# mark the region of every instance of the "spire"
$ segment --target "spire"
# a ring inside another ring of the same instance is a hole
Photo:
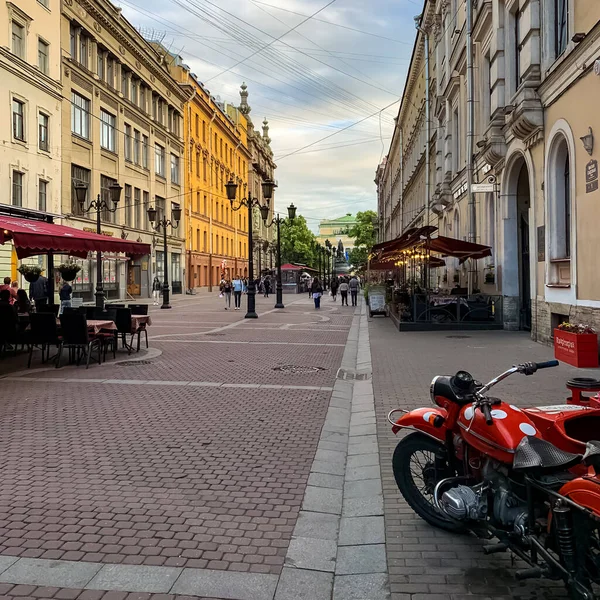
[[[271,138],[269,136],[269,128],[267,118],[266,120],[266,116],[263,122],[263,139],[268,146],[271,142]]]
[[[248,116],[251,111],[251,108],[247,101],[248,99],[248,93],[246,85],[244,81],[241,86],[240,96],[241,98],[241,103],[239,108],[240,112],[246,116]]]

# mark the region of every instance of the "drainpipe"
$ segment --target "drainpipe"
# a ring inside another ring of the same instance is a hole
[[[431,135],[430,122],[430,71],[429,48],[429,32],[420,25],[423,15],[415,17],[417,30],[423,34],[424,38],[425,66],[425,116],[426,148],[425,165],[426,173],[425,177],[426,191],[426,225],[429,225],[430,215],[430,142]]]
[[[213,176],[213,169],[211,164],[210,173],[210,211],[209,220],[209,270],[208,291],[212,293],[212,265],[213,243],[213,228],[212,230],[213,220],[212,214],[213,208],[213,189],[214,185]],[[216,110],[214,110],[213,115],[209,123],[208,130],[210,149],[211,149],[210,154],[212,160],[214,150],[213,146],[212,125],[217,115]],[[209,98],[209,107],[210,105],[210,96]]]
[[[404,234],[404,215],[403,196],[404,184],[403,155],[403,131],[401,127],[399,130],[400,160],[400,195],[399,199],[400,203],[400,234]]]
[[[473,22],[473,9],[472,0],[467,0],[466,5],[466,55],[467,77],[467,135],[466,140],[467,162],[467,187],[469,214],[469,242],[476,243],[476,211],[475,200],[472,188],[474,176],[474,89],[473,62],[473,40],[472,36]],[[471,264],[468,274],[468,293],[472,295],[474,284],[473,267]]]
[[[191,292],[193,285],[192,260],[193,240],[193,231],[191,218],[193,197],[193,187],[191,184],[193,172],[192,152],[192,148],[190,144],[189,149],[188,171],[189,175],[190,187],[189,192],[190,196],[188,200],[188,229],[189,233],[188,240],[188,290]],[[188,109],[189,113],[188,118],[188,140],[191,140],[192,126],[192,105],[198,91],[194,88],[192,96],[189,99],[189,104]]]

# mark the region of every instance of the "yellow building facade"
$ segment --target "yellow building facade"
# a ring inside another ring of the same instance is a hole
[[[238,184],[238,197],[243,199],[247,194],[250,155],[248,150],[246,117],[235,107],[217,101],[182,61],[180,57],[174,57],[170,69],[172,77],[191,95],[184,112],[185,166],[184,180],[185,184],[184,208],[186,216],[186,288],[191,289],[218,285],[222,274],[232,278],[237,275],[247,275],[248,265],[248,210],[243,207],[237,211],[233,210],[227,198],[224,185],[231,179]]]

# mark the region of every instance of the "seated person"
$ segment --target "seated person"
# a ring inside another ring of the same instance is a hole
[[[16,307],[18,313],[22,314],[31,313],[31,304],[29,300],[27,292],[23,289],[19,289],[17,292],[17,298],[14,306]]]

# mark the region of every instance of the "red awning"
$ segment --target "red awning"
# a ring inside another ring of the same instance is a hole
[[[281,266],[281,270],[284,271],[312,271],[316,272],[316,270],[309,267],[305,265],[295,265],[290,263],[286,263]]]
[[[150,244],[146,244],[98,234],[56,224],[7,216],[0,216],[0,245],[12,239],[19,259],[50,252],[67,254],[84,258],[92,251],[124,253],[134,256],[142,256],[151,253]]]
[[[391,256],[388,260],[376,261],[371,261],[369,265],[369,270],[384,270],[382,271],[393,270],[395,267],[395,261]],[[444,267],[446,263],[443,259],[433,256],[431,256],[427,259],[423,259],[425,263],[429,265],[430,268],[435,268]]]

